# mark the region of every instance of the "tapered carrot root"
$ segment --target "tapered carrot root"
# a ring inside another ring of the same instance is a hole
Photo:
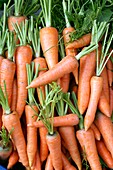
[[[113,64],[111,60],[109,59],[106,65],[107,65],[107,69],[108,81],[110,88],[112,86],[113,78]]]
[[[4,90],[4,80],[6,84],[6,89],[8,97],[8,102],[10,107],[11,103],[12,97],[13,86],[13,82],[15,73],[15,67],[16,69],[15,63],[7,59],[3,59],[1,65],[0,76],[1,74],[1,80],[0,84],[2,88],[3,92]]]
[[[94,51],[84,56],[80,59],[80,67],[79,78],[78,93],[78,107],[81,114],[83,114],[86,110],[88,106],[90,97],[90,90],[91,92],[90,84],[90,80],[94,73],[96,66],[96,51]],[[86,89],[88,90],[85,90]]]
[[[110,152],[113,158],[113,146],[112,148],[113,144],[113,125],[111,120],[112,119],[108,117],[100,112],[98,112],[96,116],[95,123],[101,133],[104,140],[105,144],[107,148]]]
[[[32,59],[32,51],[31,47],[27,45],[28,46],[21,46],[17,47],[17,48],[16,52],[15,57],[17,68],[16,67],[17,71],[17,85],[18,89],[17,94],[17,101],[16,110],[18,113],[21,118],[21,116],[24,110],[26,104],[27,96],[27,91],[26,87],[28,83],[27,82],[27,76],[26,63],[30,64],[30,63]]]
[[[93,130],[94,134],[96,140],[100,140],[101,138],[101,133],[100,132],[94,123],[92,123],[91,128]]]
[[[95,140],[94,134],[91,128],[89,128],[86,132],[84,129],[80,130],[77,131],[76,134],[78,140],[82,148],[82,151],[85,152],[86,156],[86,158],[88,161],[92,170],[102,170],[101,163],[100,165],[99,157],[97,151]]]
[[[52,161],[53,166],[55,170],[62,170],[63,166],[62,160],[61,145],[61,140],[60,136],[58,132],[54,132],[54,134],[52,135],[47,134],[46,138],[48,146],[50,153],[50,154]]]
[[[18,154],[16,150],[14,150],[10,156],[8,160],[8,161],[7,169],[10,169],[18,162],[19,158]]]
[[[89,102],[88,108],[85,115],[84,122],[85,130],[89,130],[88,129],[91,125],[93,122],[94,121],[97,108],[98,103],[102,90],[103,78],[101,77],[93,76],[91,79],[91,94]]]
[[[75,114],[69,114],[62,116],[58,116],[54,117],[53,124],[54,127],[63,126],[73,126],[78,124],[79,123],[79,119],[77,115]],[[42,121],[40,120],[41,121],[34,122],[33,125],[32,124],[30,125],[28,123],[28,126],[32,126],[35,125],[33,126],[40,127],[44,127],[44,125]],[[51,121],[51,118],[50,119]]]
[[[43,52],[44,55],[46,59],[47,63],[47,64],[50,70],[54,65],[56,65],[58,62],[58,32],[56,28],[52,27],[45,27],[41,29],[40,32],[40,39],[41,45]]]
[[[27,125],[27,153],[29,162],[29,166],[32,167],[34,159],[36,154],[37,148],[37,128],[33,127],[28,127]],[[34,109],[37,113],[38,111],[38,110],[37,106],[33,105],[32,108],[28,105],[26,105],[25,108],[26,122],[27,124],[35,122],[37,118],[37,116],[34,116]]]
[[[66,126],[68,127],[63,126],[61,127],[59,127],[59,131],[60,135],[64,141],[66,145],[66,147],[68,150],[73,160],[77,166],[79,170],[83,169],[82,168],[82,164],[79,151],[78,148],[77,141],[75,135],[75,131],[73,126]],[[69,138],[66,137],[68,136]]]
[[[33,80],[29,86],[27,86],[27,88],[31,88],[35,87],[34,88],[50,83],[53,81],[55,81],[59,78],[63,77],[66,74],[72,72],[77,66],[78,68],[78,63],[76,59],[74,57],[70,56],[67,56],[65,57],[57,64],[51,69],[49,70],[40,77],[37,78]]]
[[[89,45],[89,44],[91,40],[91,34],[90,33],[85,35],[84,35],[80,38],[74,41],[69,43],[66,47],[67,48],[75,48],[75,49],[84,47],[88,45]]]
[[[13,85],[12,97],[11,106],[11,111],[15,111],[16,110],[17,98],[17,82],[16,78],[14,78]]]
[[[7,114],[4,113],[3,116],[3,121],[4,125],[8,131],[8,132],[12,131],[11,136],[18,153],[20,162],[26,167],[29,167],[28,159],[27,154],[27,149],[25,140],[22,130],[19,117],[17,112],[15,110],[13,113]]]
[[[99,154],[108,167],[109,168],[113,169],[113,159],[110,153],[106,147],[103,140],[99,140],[101,141],[96,141],[97,150]]]
[[[45,127],[40,127],[39,129],[40,143],[40,152],[39,150],[40,154],[40,159],[43,164],[43,160],[44,161],[47,159],[48,155],[49,152],[48,147],[46,140],[47,130]]]
[[[51,158],[50,153],[47,158],[46,165],[45,166],[45,170],[53,170],[53,167]]]

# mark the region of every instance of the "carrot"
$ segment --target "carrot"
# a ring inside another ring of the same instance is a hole
[[[85,114],[84,113],[86,110],[88,106],[89,102],[91,89],[90,88],[90,80],[94,73],[96,66],[96,51],[94,51],[86,55],[80,59],[80,68],[79,77],[78,92],[78,107],[81,114]],[[88,89],[86,90],[83,89]]]
[[[112,123],[111,118],[108,117],[100,112],[97,112],[96,119],[95,118],[95,123],[101,133],[104,140],[105,144],[107,148],[110,152],[113,158],[113,146],[112,148],[113,142],[113,127]]]
[[[39,155],[39,151],[37,150],[34,161],[34,166],[31,167],[31,170],[33,169],[34,170],[38,170],[36,169],[41,170],[41,163]]]
[[[101,137],[101,133],[100,132],[94,123],[91,124],[91,129],[92,129],[94,133],[95,139],[100,141]]]
[[[111,168],[112,170],[113,166],[113,159],[105,144],[103,140],[99,140],[101,141],[96,141],[97,150],[99,154],[108,167],[109,168]]]
[[[11,109],[13,112],[16,108],[17,100],[17,82],[16,78],[14,78],[13,85],[12,98],[11,105]]]
[[[99,157],[97,151],[95,140],[94,134],[92,129],[90,128],[86,131],[83,129],[77,131],[76,134],[78,140],[82,148],[82,152],[85,152],[86,156],[86,158],[88,161],[92,170],[102,170],[101,163],[100,165]]]
[[[0,69],[1,71],[1,66],[2,60],[5,58],[3,56],[0,56]],[[0,76],[0,82],[1,80],[1,74]]]
[[[102,85],[103,81],[102,77],[93,76],[91,79],[91,94],[89,102],[88,108],[85,115],[84,122],[85,130],[89,130],[88,129],[91,125],[93,122],[94,121],[97,108],[98,103],[101,93],[102,89]]]
[[[53,170],[53,167],[51,158],[50,153],[47,158],[45,166],[45,170]]]
[[[63,126],[73,126],[78,124],[79,123],[79,119],[77,115],[75,114],[66,114],[68,115],[60,116],[55,116],[53,121],[55,121],[53,123],[54,127]],[[33,123],[33,125],[32,124],[30,125],[29,123],[28,126],[33,126],[34,124],[34,126],[39,127],[43,127],[44,126],[42,121],[40,120],[38,121]],[[51,121],[51,118],[50,119]]]
[[[16,150],[13,150],[13,151],[8,160],[7,170],[8,169],[10,169],[18,162],[19,158],[18,154]]]
[[[50,152],[50,154],[52,161],[53,166],[55,170],[62,170],[63,167],[62,160],[61,145],[61,139],[59,134],[56,130],[56,132],[53,133],[55,134],[50,135],[52,134],[47,134],[46,138],[48,147]]]
[[[82,36],[82,37],[74,41],[67,44],[66,48],[75,48],[75,49],[84,47],[90,44],[91,38],[91,33],[89,33]]]
[[[76,170],[76,168],[72,165],[71,164],[67,158],[63,153],[62,151],[62,155],[63,167],[64,170]]]
[[[79,170],[83,169],[82,168],[82,164],[79,151],[78,148],[77,141],[75,135],[74,127],[72,126],[63,126],[59,127],[59,132],[61,137],[64,141],[71,156],[73,160],[77,166]],[[68,136],[69,138],[66,137]]]
[[[111,60],[109,59],[106,65],[107,69],[108,80],[109,86],[112,86],[113,78],[113,72],[112,74],[113,70],[113,64]]]
[[[48,156],[48,152],[49,154],[48,150],[49,152],[46,140],[47,130],[45,127],[40,127],[39,129],[40,143],[40,152],[39,150],[40,154],[40,158],[41,162],[45,161]]]
[[[110,115],[112,115],[113,111],[113,91],[112,87],[109,87],[110,93]]]

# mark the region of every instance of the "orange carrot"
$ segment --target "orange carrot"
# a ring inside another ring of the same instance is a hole
[[[85,130],[89,130],[88,129],[91,125],[93,122],[94,121],[97,108],[98,103],[102,90],[103,81],[102,77],[93,76],[91,79],[91,94],[89,102],[88,108],[85,115],[84,122]]]
[[[91,92],[90,85],[90,80],[94,73],[96,66],[96,51],[94,51],[84,56],[80,59],[80,68],[79,77],[78,92],[78,107],[81,114],[83,114],[86,110],[88,106],[90,97],[90,90]]]
[[[50,153],[47,158],[45,166],[45,170],[53,170],[53,167],[51,158]]]
[[[96,141],[97,150],[99,154],[108,167],[109,168],[111,168],[112,170],[113,166],[113,159],[110,152],[108,150],[106,146],[105,145],[104,141],[102,140],[98,141]]]
[[[72,165],[71,164],[67,158],[63,153],[62,151],[62,156],[63,166],[63,170],[78,170]]]
[[[95,123],[101,133],[104,140],[105,144],[107,148],[110,152],[113,158],[113,146],[112,148],[113,144],[113,125],[111,120],[112,119],[108,117],[100,112],[97,112],[96,119],[95,118]]]
[[[75,114],[66,114],[68,115],[60,116],[55,116],[53,121],[53,125],[54,127],[63,126],[73,126],[78,124],[79,123],[79,119],[77,115]],[[30,125],[29,123],[28,126],[33,126],[34,124],[34,126],[39,127],[43,127],[44,125],[42,121],[40,120],[38,121],[33,123],[33,125],[32,124]],[[51,118],[50,119],[51,121]]]
[[[79,151],[76,138],[75,135],[74,127],[72,126],[62,126],[60,127],[59,128],[59,132],[61,137],[64,141],[67,147],[67,149],[69,152],[73,160],[77,166],[79,170],[83,169],[82,168],[82,164]],[[68,135],[68,139],[67,137]]]
[[[111,60],[109,59],[106,65],[107,69],[108,80],[109,86],[112,86],[113,78],[113,72],[112,74],[113,70],[113,64]]]
[[[36,169],[41,170],[41,163],[39,155],[39,151],[37,150],[35,157],[33,167],[32,165],[31,170],[38,170]]]
[[[20,161],[26,168],[29,167],[28,159],[27,154],[27,149],[24,136],[22,130],[19,117],[18,113],[15,111],[13,112],[8,114],[6,113],[3,114],[3,121],[4,125],[8,131],[8,132],[12,131],[11,136],[15,146],[16,146],[17,151],[19,156]]]
[[[109,87],[110,93],[110,115],[112,115],[113,111],[113,91],[112,87]]]
[[[39,129],[40,143],[40,151],[39,155],[40,153],[40,158],[41,162],[45,161],[48,156],[48,152],[49,154],[48,149],[48,148],[46,140],[47,130],[45,127],[40,127]]]
[[[49,149],[52,162],[53,166],[55,170],[62,170],[63,166],[62,160],[61,145],[61,139],[59,134],[56,130],[54,133],[55,134],[50,135],[52,134],[47,134],[46,138],[48,147]]]
[[[13,85],[12,98],[11,105],[11,109],[13,112],[16,108],[17,100],[17,82],[16,78],[14,78]]]
[[[94,123],[91,124],[91,129],[93,130],[94,134],[96,140],[100,140],[101,138],[101,133],[100,132]]]
[[[84,47],[90,44],[91,38],[91,34],[89,33],[85,35],[84,35],[80,38],[74,41],[67,44],[66,48],[75,48],[75,49]]]
[[[35,158],[36,153],[37,149],[37,128],[33,127],[28,127],[27,125],[27,153],[29,162],[29,166],[32,167],[34,158]],[[36,121],[37,117],[38,116],[34,116],[34,109],[37,113],[38,112],[38,108],[34,105],[32,105],[32,109],[29,105],[26,105],[25,108],[26,122],[27,124],[32,123],[35,121]]]
[[[30,85],[26,87],[28,88],[39,87],[39,86],[47,84],[53,82],[51,81],[56,81],[57,79],[62,77],[66,74],[71,72],[78,66],[78,62],[77,61],[74,57],[70,56],[67,56],[65,57],[56,65],[50,70],[49,70],[40,77],[38,77],[32,81]]]
[[[27,78],[26,63],[29,63],[29,65],[32,59],[32,48],[28,45],[24,46],[21,46],[17,47],[15,57],[17,69],[16,75],[17,73],[17,88],[18,86],[17,95],[17,100],[16,111],[18,112],[19,116],[20,118],[24,110],[26,104],[27,96],[27,88],[26,90],[27,82]]]
[[[1,69],[1,65],[3,58],[4,60],[3,56],[0,55],[0,71]],[[0,79],[1,79],[1,73],[0,75]],[[0,81],[1,81],[2,80],[0,80]]]
[[[85,152],[86,156],[86,158],[88,161],[92,170],[102,170],[101,163],[100,165],[99,157],[97,151],[95,140],[94,134],[91,128],[90,128],[86,131],[83,129],[77,131],[76,134],[78,140],[82,148],[82,151]]]
[[[8,160],[7,170],[8,169],[10,169],[18,162],[19,158],[18,154],[16,150],[13,150],[13,151]]]

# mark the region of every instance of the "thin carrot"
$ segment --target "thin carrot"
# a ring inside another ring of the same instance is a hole
[[[112,170],[113,166],[113,159],[105,144],[103,140],[99,140],[101,141],[96,141],[97,150],[99,154],[108,167],[109,168],[111,168]]]
[[[107,69],[108,80],[109,86],[112,86],[113,78],[113,72],[112,74],[113,70],[113,64],[111,60],[112,59],[109,59],[106,65]]]
[[[100,140],[101,138],[101,133],[100,132],[94,123],[91,124],[91,129],[93,130],[94,134],[96,140]]]
[[[12,98],[11,105],[11,109],[13,112],[16,108],[17,100],[17,82],[16,78],[14,78],[13,85]]]
[[[39,154],[39,150],[37,150],[34,161],[34,164],[31,168],[31,170],[33,169],[34,170],[38,170],[36,169],[41,170],[41,163]]]
[[[95,123],[101,133],[104,140],[105,144],[107,148],[110,152],[113,158],[113,146],[112,148],[113,142],[113,127],[112,123],[111,118],[108,117],[100,112],[97,112],[96,119],[95,118]]]
[[[50,153],[47,158],[45,166],[45,170],[53,170],[53,167],[51,158]]]
[[[86,157],[89,163],[92,170],[102,170],[101,163],[100,165],[99,157],[97,151],[95,140],[94,134],[92,129],[90,128],[86,131],[83,129],[77,131],[76,134],[78,140],[82,148],[82,153],[83,151],[86,155]]]
[[[76,138],[75,135],[75,131],[73,126],[62,126],[60,127],[59,128],[59,132],[61,137],[64,141],[69,152],[73,160],[77,166],[79,170],[83,169],[82,168],[82,164],[79,151]],[[68,136],[69,138],[66,137]]]
[[[19,158],[18,154],[16,150],[13,150],[13,151],[8,160],[7,170],[8,169],[10,169],[18,162]]]

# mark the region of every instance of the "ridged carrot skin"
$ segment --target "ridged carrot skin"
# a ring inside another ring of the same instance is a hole
[[[94,134],[91,128],[89,128],[86,132],[84,129],[80,130],[77,131],[76,134],[78,140],[81,146],[83,153],[87,154],[86,155],[86,158],[88,161],[90,165],[90,168],[93,170],[102,170],[101,163],[100,165],[99,157],[97,151],[95,140]]]
[[[43,55],[44,55],[47,62],[48,68],[50,69],[55,65],[58,63],[58,32],[56,28],[52,27],[45,27],[41,29],[40,30],[40,41],[43,53]]]
[[[32,60],[32,48],[28,45],[24,46],[21,46],[17,47],[15,55],[16,67],[17,65],[16,69],[17,81],[17,100],[16,111],[18,112],[19,116],[20,118],[25,108],[27,97],[27,90],[26,88],[28,83],[27,82],[27,74],[26,65],[27,63],[30,64]]]
[[[22,130],[20,121],[18,113],[15,111],[9,114],[5,114],[4,112],[3,116],[2,120],[3,120],[4,125],[8,131],[9,133],[12,130],[11,136],[18,153],[20,162],[27,168],[29,167],[29,164],[27,154],[27,148],[24,136]],[[13,127],[13,131],[12,129]]]

